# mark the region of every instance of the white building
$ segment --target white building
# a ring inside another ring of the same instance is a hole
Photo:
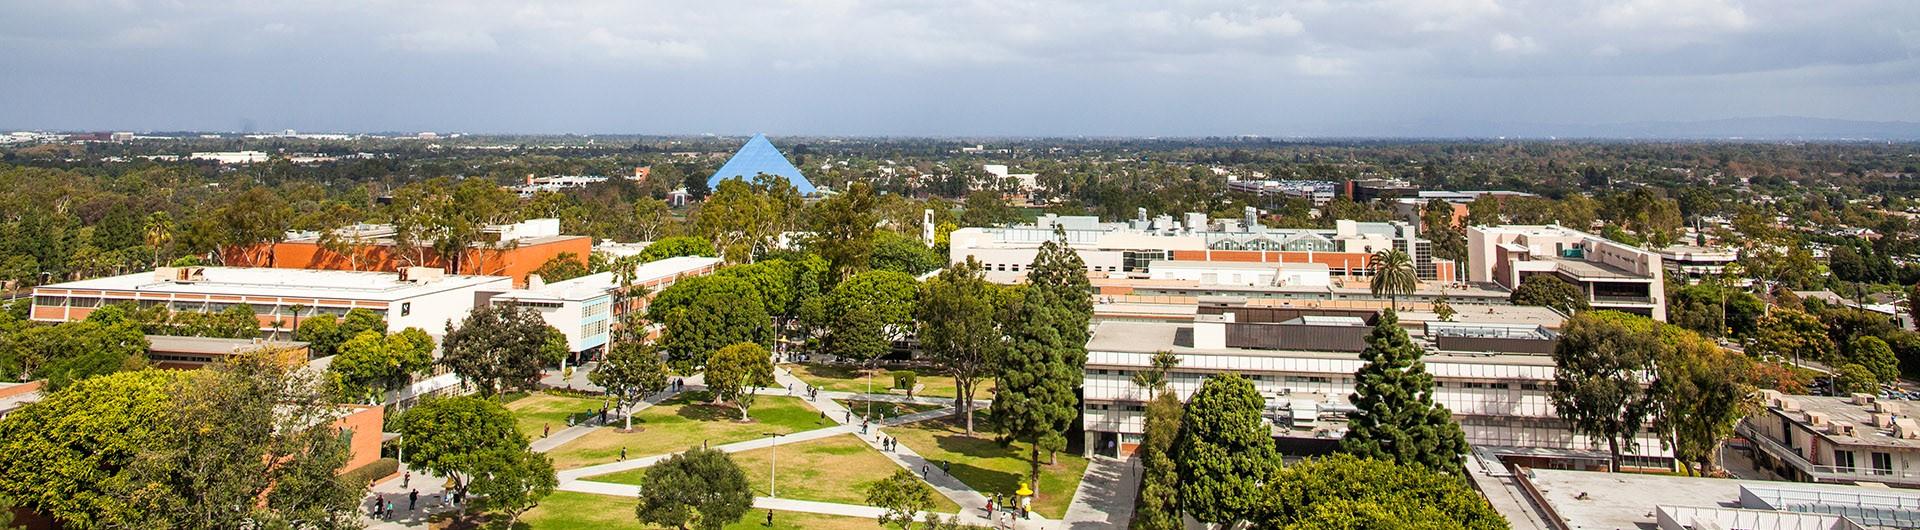
[[[615,298],[620,286],[613,272],[604,272],[549,284],[533,279],[527,289],[517,289],[493,296],[489,302],[495,305],[515,304],[537,310],[548,323],[566,335],[570,352],[584,353],[587,358],[595,357],[611,339],[616,323],[629,311],[643,311],[652,295],[672,285],[680,279],[708,274],[717,269],[721,262],[720,258],[685,256],[665,259],[643,264],[636,268],[632,285],[648,289],[648,298],[630,301],[624,309],[615,306]]]
[[[188,158],[195,160],[209,160],[224,165],[252,164],[267,161],[270,157],[267,153],[258,151],[239,151],[235,152],[195,152],[190,154]]]
[[[1088,343],[1083,412],[1087,446],[1091,451],[1132,451],[1143,433],[1147,391],[1132,382],[1134,374],[1149,368],[1154,353],[1168,350],[1182,361],[1169,377],[1168,389],[1185,400],[1211,375],[1232,372],[1249,377],[1267,400],[1267,417],[1282,448],[1310,453],[1331,448],[1345,433],[1355,373],[1365,364],[1360,356],[1375,313],[1363,311],[1248,306],[1225,300],[1203,302],[1189,321],[1175,321],[1140,318],[1102,318]],[[1470,312],[1459,315],[1460,322],[1443,322],[1429,313],[1403,313],[1401,323],[1426,350],[1425,365],[1436,381],[1435,399],[1450,410],[1475,448],[1514,461],[1560,466],[1605,467],[1607,448],[1574,431],[1556,415],[1548,395],[1556,369],[1551,354],[1562,318],[1548,310],[1516,307],[1482,323]],[[1671,454],[1654,434],[1642,434],[1628,464],[1662,469],[1671,463]]]
[[[1672,245],[1657,251],[1668,275],[1677,278],[1684,278],[1688,284],[1697,284],[1710,277],[1719,277],[1724,274],[1727,266],[1738,262],[1739,256],[1737,249],[1688,245]],[[1751,279],[1741,278],[1742,285],[1750,283]]]
[[[150,271],[35,287],[32,320],[52,322],[78,321],[102,306],[120,303],[135,303],[145,306],[164,306],[173,311],[217,312],[242,303],[252,307],[263,331],[289,333],[297,327],[300,319],[322,314],[341,315],[356,307],[371,310],[386,319],[390,332],[415,326],[437,337],[444,334],[448,324],[464,319],[484,292],[500,292],[512,289],[511,277],[450,275],[433,268],[407,268],[398,273],[324,270],[226,267],[168,267]]]
[[[1503,226],[1471,226],[1467,231],[1471,282],[1496,284],[1507,289],[1516,289],[1529,275],[1553,275],[1579,288],[1593,308],[1617,310],[1649,316],[1665,322],[1664,268],[1659,254],[1573,229],[1552,225],[1507,225]]]

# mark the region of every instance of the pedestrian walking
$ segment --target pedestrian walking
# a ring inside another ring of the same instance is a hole
[[[385,505],[385,515],[388,519],[392,517],[395,509],[393,502],[394,501],[388,500]]]
[[[950,466],[949,462],[945,460],[940,460],[941,468],[944,473],[950,474]]]
[[[922,469],[921,470],[923,478],[928,478],[930,469],[928,465],[923,463]]]
[[[414,489],[409,492],[408,499],[408,509],[410,512],[415,510],[419,496],[418,490]]]
[[[410,470],[403,475],[403,487],[410,487],[410,482],[411,474]]]
[[[766,521],[765,525],[769,527],[773,527],[773,520],[774,514],[772,508],[767,511]]]
[[[543,433],[542,437],[544,438],[550,436],[550,423],[543,423]]]
[[[620,450],[620,455],[618,460],[623,461],[627,458],[627,449],[623,446]]]

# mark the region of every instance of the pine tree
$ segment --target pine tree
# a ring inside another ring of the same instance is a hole
[[[1181,510],[1199,521],[1228,525],[1247,520],[1256,515],[1262,499],[1261,488],[1280,465],[1270,429],[1261,419],[1266,402],[1250,380],[1233,372],[1208,378],[1185,407],[1176,448],[1179,482],[1178,497]]]
[[[1064,433],[1078,414],[1078,400],[1075,390],[1082,380],[1091,313],[1091,297],[1084,263],[1070,248],[1066,248],[1063,234],[1058,240],[1044,243],[1030,269],[1019,308],[1012,312],[1008,346],[996,376],[997,388],[990,415],[1008,438],[1030,445],[1030,484],[1038,492],[1042,441]]]
[[[1463,432],[1445,407],[1434,402],[1433,377],[1424,370],[1423,349],[1412,343],[1404,330],[1398,326],[1396,312],[1390,309],[1382,313],[1367,340],[1368,345],[1361,355],[1367,363],[1356,374],[1356,391],[1350,398],[1357,411],[1349,416],[1349,430],[1341,444],[1343,451],[1364,458],[1388,460],[1407,465],[1422,465],[1434,470],[1458,475],[1462,472],[1463,456],[1468,450]]]

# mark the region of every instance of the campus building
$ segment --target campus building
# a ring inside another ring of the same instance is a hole
[[[1737,249],[1730,248],[1689,245],[1674,245],[1661,249],[1658,253],[1669,277],[1684,281],[1688,284],[1697,284],[1707,279],[1723,277],[1728,266],[1736,263],[1740,257]],[[1752,282],[1747,278],[1739,278],[1743,286]]]
[[[1366,363],[1359,357],[1379,313],[1368,310],[1312,309],[1250,305],[1241,300],[1221,299],[1202,302],[1187,320],[1133,317],[1096,307],[1096,325],[1088,345],[1083,406],[1085,440],[1090,451],[1131,452],[1142,438],[1148,391],[1133,383],[1134,374],[1149,369],[1155,352],[1169,351],[1182,360],[1169,376],[1169,390],[1185,401],[1212,375],[1231,372],[1249,377],[1267,400],[1266,415],[1283,450],[1297,455],[1330,451],[1345,434],[1355,373]],[[1468,312],[1449,322],[1425,312],[1402,312],[1400,323],[1426,352],[1425,369],[1434,376],[1436,401],[1449,409],[1476,450],[1508,461],[1543,467],[1605,468],[1608,456],[1605,444],[1597,444],[1559,419],[1548,397],[1556,368],[1551,355],[1563,317],[1542,307],[1511,307],[1490,316]],[[1641,434],[1639,452],[1625,458],[1630,466],[1664,469],[1671,465],[1671,454],[1654,434]]]
[[[586,265],[592,250],[592,241],[590,237],[561,235],[559,219],[544,218],[503,225],[489,225],[482,230],[481,238],[455,261],[441,255],[424,242],[410,248],[401,247],[395,226],[385,224],[363,224],[337,230],[330,234],[307,232],[290,234],[286,241],[234,249],[222,257],[229,266],[389,272],[406,267],[431,267],[445,270],[449,273],[510,277],[516,286],[526,286],[527,275],[561,254],[571,254],[582,266]]]
[[[717,190],[723,180],[736,178],[751,182],[760,175],[784,177],[803,196],[817,193],[817,188],[803,175],[801,171],[762,134],[756,134],[707,180],[709,190]]]
[[[615,303],[621,286],[613,272],[604,272],[549,284],[535,278],[528,288],[514,290],[492,296],[490,302],[495,305],[515,304],[537,310],[548,323],[566,335],[570,351],[590,358],[598,355],[609,341],[616,325],[624,315],[634,311],[644,311],[652,297],[682,279],[710,274],[721,265],[719,257],[683,256],[654,261],[637,266],[631,284],[637,290],[643,289],[646,295],[627,300],[622,308]]]
[[[1191,269],[1195,262],[1222,264],[1268,264],[1276,270],[1268,276],[1279,276],[1281,267],[1324,265],[1328,279],[1370,278],[1372,255],[1378,251],[1396,249],[1408,253],[1421,280],[1448,280],[1455,276],[1455,264],[1449,260],[1433,258],[1431,242],[1418,237],[1415,226],[1400,222],[1360,222],[1341,220],[1331,229],[1273,229],[1259,223],[1255,209],[1249,208],[1241,219],[1210,219],[1203,214],[1189,213],[1179,222],[1167,214],[1149,219],[1143,209],[1133,221],[1103,222],[1092,216],[1060,216],[1049,214],[1028,225],[959,228],[949,235],[949,259],[958,264],[971,257],[983,264],[991,281],[1012,282],[1022,277],[1043,243],[1054,240],[1058,229],[1095,276],[1154,278],[1153,265]],[[1243,265],[1222,265],[1241,271]]]
[[[158,335],[145,335],[148,346],[147,357],[154,367],[168,369],[196,369],[220,362],[231,357],[257,352],[270,352],[283,362],[292,365],[305,364],[309,358],[310,348],[308,342],[180,336]]]
[[[397,273],[321,270],[229,267],[165,267],[150,271],[35,287],[31,319],[49,322],[79,321],[102,306],[123,303],[165,307],[172,311],[218,312],[242,303],[251,307],[269,338],[284,338],[296,329],[301,319],[318,315],[342,315],[355,308],[371,310],[385,319],[391,332],[414,326],[436,336],[444,333],[448,323],[465,319],[483,292],[502,292],[512,289],[512,280],[503,276],[449,275],[435,268],[406,268]]]
[[[1664,275],[1666,271],[1659,254],[1580,231],[1555,225],[1506,225],[1502,226],[1471,226],[1467,231],[1471,281],[1480,284],[1492,284],[1509,290],[1517,288],[1526,278],[1536,275],[1552,275],[1573,285],[1584,293],[1591,307],[1640,314],[1665,322]]]
[[[1615,473],[1546,469],[1521,469],[1500,479],[1513,485],[1486,492],[1496,508],[1519,528],[1540,527],[1556,530],[1607,529],[1707,530],[1718,529],[1765,530],[1854,530],[1920,527],[1920,494],[1906,490],[1848,485],[1809,484],[1636,473]]]
[[[1807,482],[1847,483],[1867,482],[1920,489],[1920,426],[1902,402],[1881,400],[1870,394],[1855,394],[1849,397],[1785,395],[1772,391],[1763,391],[1764,409],[1745,419],[1737,428],[1737,432],[1752,444],[1756,466],[1770,470],[1783,479]]]

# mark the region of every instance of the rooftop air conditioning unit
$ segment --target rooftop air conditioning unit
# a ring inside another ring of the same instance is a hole
[[[445,272],[441,269],[430,267],[404,267],[398,270],[398,279],[403,282],[426,283],[437,281],[445,277]]]
[[[1894,420],[1894,433],[1897,438],[1906,439],[1913,439],[1920,438],[1920,423],[1916,423],[1914,419],[1910,418],[1899,418]]]
[[[1830,422],[1828,433],[1841,436],[1853,436],[1855,433],[1855,425],[1849,422],[1841,421]]]
[[[1863,393],[1851,393],[1850,399],[1853,404],[1863,406],[1872,405],[1875,401],[1873,394]]]
[[[1797,399],[1787,398],[1780,398],[1779,409],[1783,411],[1798,411],[1801,409],[1800,404]]]
[[[1808,424],[1818,427],[1827,425],[1829,419],[1827,414],[1819,412],[1808,412],[1806,415],[1806,420]]]
[[[1883,412],[1871,414],[1872,424],[1875,428],[1882,429],[1892,428],[1897,417],[1895,414]]]
[[[1898,414],[1902,411],[1898,402],[1880,400],[1876,401],[1872,409],[1875,412],[1894,414]]]

